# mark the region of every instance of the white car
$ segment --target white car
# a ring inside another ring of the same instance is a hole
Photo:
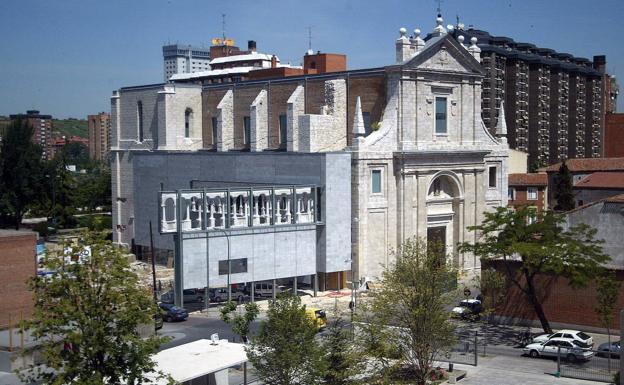
[[[542,356],[557,357],[559,351],[562,358],[566,359],[573,362],[581,360],[589,360],[594,354],[591,347],[575,340],[572,340],[560,338],[553,338],[544,342],[535,342],[528,345],[523,348],[523,352],[534,358]]]
[[[536,336],[533,340],[533,342],[545,342],[554,338],[559,338],[570,341],[577,341],[582,343],[586,345],[593,346],[593,338],[587,334],[581,331],[575,330],[561,330],[552,334],[544,334]]]

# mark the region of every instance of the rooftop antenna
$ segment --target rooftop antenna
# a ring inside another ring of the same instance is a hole
[[[226,38],[226,32],[225,34],[226,28],[226,15],[224,12],[222,15],[222,35],[224,42]]]

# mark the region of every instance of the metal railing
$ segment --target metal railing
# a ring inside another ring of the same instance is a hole
[[[591,357],[585,358],[580,355],[568,352],[564,352],[559,349],[557,356],[557,372],[560,376],[564,377],[596,381],[609,383],[613,382],[614,375],[619,371],[619,354],[593,350]]]
[[[477,366],[478,362],[479,344],[477,335],[473,336],[465,337],[458,337],[457,342],[450,351],[437,358],[441,362],[446,362],[456,364],[463,364]]]

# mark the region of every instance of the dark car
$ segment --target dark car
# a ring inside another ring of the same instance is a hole
[[[210,288],[209,291],[210,302],[220,302],[227,301],[228,297],[228,292],[227,288]],[[244,299],[245,295],[243,291],[239,291],[235,289],[231,289],[231,299],[236,302],[242,299]]]
[[[202,303],[204,300],[204,293],[202,290],[190,289],[183,289],[183,299],[184,303],[188,303],[197,302]],[[166,303],[174,303],[174,292],[171,290],[161,295],[161,302]]]
[[[620,341],[615,341],[610,344],[607,342],[604,343],[599,345],[598,349],[597,354],[605,357],[609,356],[613,358],[619,358],[620,356],[620,352],[621,348]]]
[[[187,310],[176,306],[172,304],[164,303],[160,303],[159,306],[163,320],[166,322],[179,321],[183,321],[188,318],[188,314]]]

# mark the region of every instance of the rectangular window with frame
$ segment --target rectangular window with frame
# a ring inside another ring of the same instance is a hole
[[[374,194],[378,194],[382,193],[381,172],[381,170],[372,170],[371,177],[371,192]]]
[[[537,200],[538,198],[538,191],[537,187],[528,187],[527,190],[527,200]]]
[[[515,200],[515,188],[511,187],[509,187],[508,190],[508,200]]]
[[[280,145],[286,145],[287,143],[287,115],[279,115],[279,129],[280,141]]]
[[[213,117],[211,118],[212,130],[212,143],[216,148],[217,142],[217,137],[218,123],[218,119],[217,117]]]
[[[435,133],[439,135],[447,134],[447,98],[443,97],[435,97]]]
[[[230,259],[230,274],[246,273],[248,271],[247,266],[247,258],[240,258],[238,259]],[[219,275],[228,275],[228,260],[219,260]]]
[[[250,117],[247,116],[243,118],[244,128],[244,144],[249,145],[250,143]]]
[[[496,188],[497,186],[497,168],[496,166],[492,166],[488,168],[489,175],[488,186],[491,188]]]

